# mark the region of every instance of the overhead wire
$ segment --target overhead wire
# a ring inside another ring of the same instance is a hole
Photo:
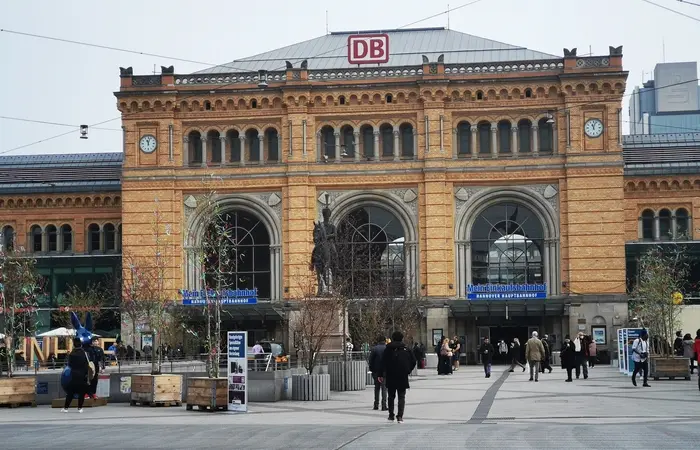
[[[10,120],[17,121],[25,122],[42,124],[67,127],[78,128],[81,126],[79,125],[69,124],[38,120],[29,119],[16,117],[4,116],[0,116],[0,119]],[[122,131],[121,129],[113,128],[95,127],[91,129],[114,131]]]
[[[654,2],[650,0],[640,0],[646,3],[650,4],[663,9],[674,13],[681,16],[700,22],[700,18],[695,17],[684,13],[679,11],[665,6]]]
[[[474,0],[460,5],[437,14],[432,15],[406,25],[399,27],[399,29],[407,27],[459,9],[481,2],[482,0]],[[0,151],[0,155],[18,150],[64,136],[70,133],[63,133],[6,150]],[[136,113],[127,113],[119,116],[89,125],[89,128],[101,125],[115,120],[122,119]],[[346,47],[345,46],[340,46],[315,55],[314,54],[313,59]],[[214,91],[221,90],[234,85],[238,83],[233,82],[224,85],[213,87],[210,91]],[[181,98],[180,101],[200,95],[202,93],[196,93]],[[294,61],[299,62],[310,58],[306,57],[299,57]],[[286,63],[285,65],[269,71],[280,70],[286,68]],[[69,41],[57,37],[55,40],[66,42]],[[79,41],[75,41],[76,44],[82,45],[83,43]],[[212,65],[211,67],[222,66],[220,65]],[[252,72],[246,69],[245,72]],[[118,49],[121,51],[126,49]],[[18,35],[20,32],[16,32]]]

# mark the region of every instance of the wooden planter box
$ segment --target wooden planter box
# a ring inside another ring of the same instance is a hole
[[[196,406],[201,410],[215,411],[218,410],[228,410],[228,382],[227,378],[189,377],[187,380],[186,409],[191,410]]]
[[[36,407],[36,377],[26,377],[22,377],[4,378],[0,378],[0,405],[12,407],[27,406]]]
[[[650,356],[650,375],[654,380],[658,380],[661,378],[670,378],[668,379],[683,378],[686,380],[690,380],[689,359],[680,357],[670,357]]]
[[[162,375],[150,375],[140,374],[131,376],[131,399],[130,404],[133,406],[137,404],[144,406],[182,406],[182,376],[166,374]]]

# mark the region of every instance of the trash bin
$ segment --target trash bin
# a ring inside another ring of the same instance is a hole
[[[558,366],[561,364],[560,355],[560,351],[553,351],[555,352],[551,352],[551,365],[554,366]]]

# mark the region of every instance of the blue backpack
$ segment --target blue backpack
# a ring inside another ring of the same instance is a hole
[[[71,379],[71,370],[70,366],[66,366],[63,370],[61,374],[61,386],[63,387],[64,391],[70,383]]]

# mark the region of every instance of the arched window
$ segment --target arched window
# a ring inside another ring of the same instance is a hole
[[[110,223],[103,225],[104,241],[104,252],[112,252],[116,251],[116,229],[114,225]]]
[[[511,153],[511,126],[510,122],[506,120],[503,120],[498,123],[498,143],[499,153]]]
[[[259,162],[261,158],[260,152],[260,148],[259,135],[258,131],[254,129],[249,129],[245,134],[248,151],[248,158],[245,159],[248,161],[255,162]]]
[[[52,225],[48,225],[45,229],[45,232],[47,236],[47,252],[58,252],[58,232],[56,226]]]
[[[648,209],[643,211],[640,218],[641,226],[641,234],[642,240],[650,241],[654,240],[654,212]]]
[[[41,227],[39,225],[35,225],[30,228],[30,247],[33,252],[41,252],[43,249],[43,235]]]
[[[659,213],[659,239],[663,241],[670,240],[673,238],[672,233],[672,226],[671,228],[672,216],[671,211],[667,209],[662,209]]]
[[[222,160],[222,149],[220,137],[220,133],[216,130],[212,130],[207,133],[207,150],[210,156],[207,159],[213,163],[221,164]]]
[[[268,128],[265,132],[265,136],[267,153],[267,157],[268,161],[275,162],[280,162],[279,143],[279,135],[276,129],[272,128]]]
[[[471,124],[468,122],[460,122],[457,126],[457,136],[458,156],[466,156],[471,154]]]
[[[352,126],[348,125],[344,125],[341,129],[341,155],[343,158],[347,158],[351,159],[354,158],[354,130]]]
[[[116,247],[118,252],[121,252],[122,248],[122,224],[119,224],[117,228],[117,238]]]
[[[689,215],[687,210],[683,208],[679,208],[676,212],[676,223],[675,238],[678,239],[687,240],[691,239],[689,232]]]
[[[486,122],[481,122],[478,126],[478,146],[480,155],[487,155],[491,153],[491,127],[490,123]]]
[[[383,208],[372,206],[357,207],[339,221],[337,232],[337,247],[339,258],[337,280],[350,298],[390,297],[400,297],[406,293],[405,253],[404,248],[405,235],[403,227],[395,215]]]
[[[401,155],[402,157],[411,158],[415,156],[414,150],[414,146],[413,125],[405,123],[400,126],[400,137]]]
[[[14,227],[7,225],[2,230],[2,247],[3,251],[10,251],[14,250],[14,244],[15,236]]]
[[[241,158],[241,146],[240,135],[237,130],[229,130],[226,135],[228,140],[229,144],[230,151],[228,160],[233,163],[239,163]]]
[[[93,223],[88,226],[88,252],[90,253],[102,251],[101,250],[100,228],[99,225]]]
[[[374,139],[374,128],[370,125],[363,125],[360,130],[362,138],[362,147],[363,153],[362,153],[365,158],[375,158]]]
[[[231,290],[240,289],[258,289],[258,297],[262,299],[269,299],[271,295],[271,266],[270,237],[264,224],[254,215],[245,211],[233,210],[223,214],[221,218],[222,222],[216,226],[212,226],[208,232],[212,237],[206,241],[206,251],[209,256],[205,264],[206,275],[205,280],[209,289],[217,289],[220,280],[223,289]],[[224,229],[230,244],[218,246],[218,236]],[[217,252],[220,248],[229,250],[229,256],[219,261]]]
[[[323,152],[321,156],[323,161],[323,156],[325,155],[329,161],[335,159],[335,130],[330,126],[324,126],[321,130],[321,134],[322,146]]]
[[[60,230],[61,236],[61,252],[72,252],[73,248],[72,229],[70,225],[65,224],[61,226]]]
[[[553,124],[548,123],[549,118],[543,118],[539,120],[538,125],[539,153],[553,153],[554,138],[553,137]]]
[[[197,131],[191,131],[188,136],[188,146],[189,156],[188,160],[191,164],[196,165],[201,165],[203,160],[201,134]]]
[[[380,139],[381,157],[386,158],[393,157],[394,144],[393,133],[393,126],[387,124],[383,124],[380,128]]]
[[[481,213],[474,223],[471,236],[472,260],[472,284],[544,284],[544,270],[543,257],[544,231],[539,218],[527,207],[514,203],[501,203],[487,208]]]
[[[530,153],[532,150],[532,124],[530,120],[524,119],[519,121],[518,126],[518,135],[519,153]]]

